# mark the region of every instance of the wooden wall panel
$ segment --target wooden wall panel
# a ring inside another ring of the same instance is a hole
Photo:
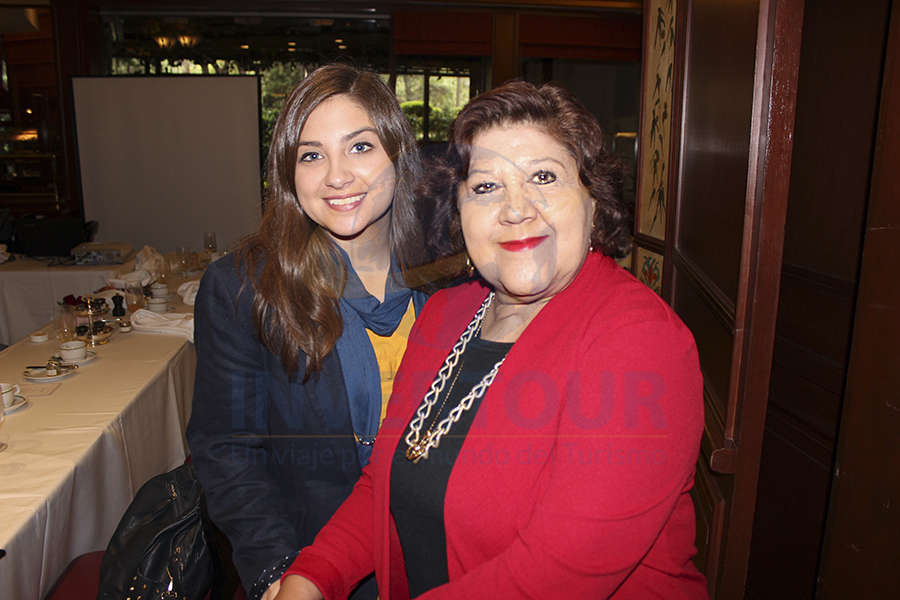
[[[856,285],[877,111],[888,0],[872,0],[864,11],[839,0],[820,0],[806,5],[798,93],[798,104],[776,340],[750,563],[747,598],[814,597],[824,529],[851,334]]]
[[[701,461],[698,466],[695,476],[695,486],[691,493],[696,511],[696,529],[695,544],[697,548],[697,554],[694,559],[694,563],[708,578],[715,579],[717,575],[717,567],[721,552],[721,546],[719,542],[724,524],[726,504],[715,481],[715,476],[710,470],[708,466]]]
[[[844,405],[841,421],[833,492],[830,497],[828,521],[820,571],[819,598],[893,598],[900,589],[900,547],[897,542],[897,533],[900,529],[900,478],[897,467],[900,462],[900,406],[900,371],[897,346],[900,335],[900,217],[900,175],[896,166],[900,163],[900,6],[894,1],[889,18],[890,25],[883,76],[858,296]]]
[[[712,400],[717,403],[717,410],[723,417],[728,411],[729,378],[732,357],[733,339],[729,324],[723,322],[710,311],[703,291],[694,285],[692,278],[676,274],[675,294],[672,302],[672,306],[691,331],[697,345],[705,383]]]
[[[813,460],[802,449],[802,431],[791,425],[792,420],[770,405],[767,417],[767,431],[761,459],[757,496],[774,505],[778,510],[757,511],[754,523],[754,534],[746,600],[780,598],[811,598],[815,585],[819,540],[825,517],[827,496],[830,485],[830,451],[826,464]],[[791,472],[791,478],[781,478],[778,473]],[[761,530],[770,533],[763,536],[757,535]],[[810,503],[810,498],[818,499]]]
[[[468,12],[416,10],[398,10],[392,13],[392,33],[394,53],[400,55],[446,55],[469,56],[491,56],[492,16],[490,12]]]
[[[840,0],[818,0],[809,4],[805,20],[795,150],[796,160],[792,171],[791,194],[785,240],[785,263],[848,282],[856,280],[872,154],[874,126],[876,121],[889,0],[869,0],[865,9]]]
[[[681,227],[677,242],[677,249],[705,271],[733,303],[737,295],[749,152],[751,108],[757,27],[757,2],[751,0],[723,3],[718,0],[695,0],[692,4],[688,36],[703,42],[688,50],[685,67],[689,78],[686,83],[682,151]]]
[[[519,51],[518,28],[518,15],[512,12],[504,13],[499,12],[494,14],[493,21],[492,47],[493,51],[492,74],[492,83],[494,87],[519,76]]]
[[[637,14],[612,14],[600,17],[573,16],[523,13],[519,17],[519,40],[521,57],[544,57],[565,58],[619,62],[638,62],[641,55],[641,16]]]

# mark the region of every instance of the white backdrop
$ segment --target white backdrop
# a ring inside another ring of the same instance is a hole
[[[96,241],[128,242],[137,250],[148,244],[165,253],[181,245],[201,250],[203,231],[216,231],[219,251],[226,249],[242,236],[255,230],[260,219],[259,110],[257,77],[174,76],[170,77],[105,77],[73,78],[78,148],[86,219],[100,222]]]

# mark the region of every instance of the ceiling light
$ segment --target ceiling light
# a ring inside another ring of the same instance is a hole
[[[22,130],[12,136],[15,141],[33,141],[38,139],[38,133],[36,129],[30,130]]]
[[[241,49],[246,50],[250,48],[251,47],[247,44],[244,44],[240,45],[240,47]]]
[[[348,47],[349,46],[345,45],[342,44],[338,46],[338,49],[342,50],[346,50]]]
[[[175,40],[173,37],[165,36],[155,36],[154,40],[160,48],[172,48],[175,44]]]
[[[30,114],[34,113],[33,112],[31,108],[26,108],[25,112],[30,115]]]
[[[179,44],[184,47],[193,47],[197,45],[199,41],[199,36],[189,35],[179,35],[177,39]]]
[[[341,38],[337,38],[336,40],[335,38],[335,43],[340,44],[341,44],[345,41]]]
[[[296,42],[294,41],[288,41],[287,44],[288,46],[292,46],[290,47],[296,46]]]
[[[289,52],[295,52],[296,50],[296,48],[292,47],[290,47],[286,50]]]

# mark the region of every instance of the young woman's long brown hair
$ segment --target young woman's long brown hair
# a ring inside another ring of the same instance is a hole
[[[411,263],[419,254],[423,245],[414,205],[414,189],[421,171],[417,150],[410,126],[390,89],[374,74],[346,65],[333,64],[318,68],[295,87],[286,100],[275,125],[267,163],[268,187],[264,214],[258,231],[245,240],[238,252],[237,260],[243,262],[244,276],[254,289],[253,309],[257,330],[264,345],[280,358],[285,370],[292,375],[297,372],[300,350],[306,355],[305,376],[320,369],[324,358],[333,348],[342,331],[342,321],[338,304],[346,279],[345,265],[334,244],[323,230],[304,213],[297,199],[294,180],[300,133],[312,111],[327,98],[342,94],[349,96],[367,110],[382,144],[393,162],[397,175],[390,219],[390,246],[405,276]]]

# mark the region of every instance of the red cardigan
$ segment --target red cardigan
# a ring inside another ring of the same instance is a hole
[[[608,258],[592,253],[573,283],[551,300],[520,336],[486,394],[452,472],[444,502],[449,582],[419,597],[428,599],[585,598],[593,599],[707,598],[705,580],[693,565],[695,524],[690,494],[703,426],[702,381],[692,335],[667,305]],[[488,290],[475,283],[440,292],[429,300],[416,323],[394,385],[393,395],[369,464],[353,492],[309,548],[304,549],[287,572],[311,578],[327,599],[346,598],[357,581],[375,569],[382,600],[405,600],[409,594],[402,553],[389,508],[390,461],[408,423],[453,344],[469,322]]]

